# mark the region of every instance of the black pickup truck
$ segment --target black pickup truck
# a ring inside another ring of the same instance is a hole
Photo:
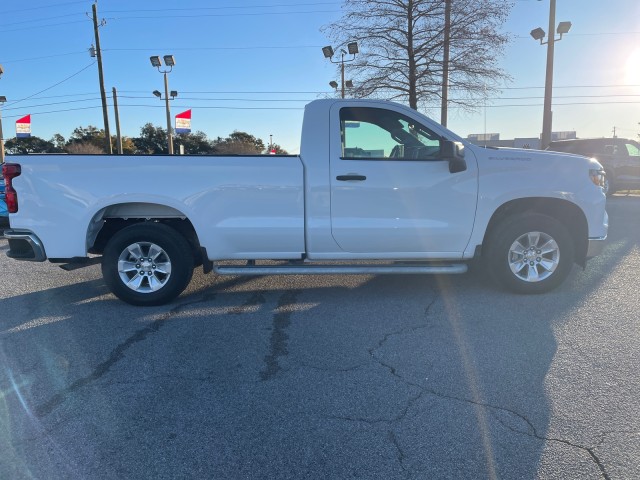
[[[555,141],[551,142],[547,150],[560,152],[577,154],[597,159],[605,169],[606,173],[605,190],[608,196],[620,190],[640,189],[640,144],[633,140],[621,138],[594,138],[592,139],[576,139]]]

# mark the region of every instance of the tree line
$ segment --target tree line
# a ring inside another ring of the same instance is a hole
[[[75,129],[67,140],[61,134],[55,134],[49,141],[36,136],[8,139],[5,143],[6,154],[68,153],[75,154],[105,154],[105,130],[90,125],[86,127],[79,127]],[[264,144],[262,140],[245,132],[235,131],[228,136],[209,139],[205,133],[200,130],[194,133],[174,135],[174,145],[175,151],[179,151],[180,145],[184,146],[184,154],[215,155],[225,155],[242,154],[247,155],[269,153],[269,146]],[[123,154],[135,155],[167,153],[168,149],[167,131],[148,122],[141,129],[139,137],[122,137]],[[288,154],[286,150],[274,143],[271,147],[278,154]],[[116,137],[112,137],[112,144],[116,152]]]
[[[350,89],[349,96],[380,98],[405,102],[412,108],[435,108],[443,98],[448,102],[470,111],[476,108],[511,78],[498,64],[510,37],[502,28],[513,6],[513,0],[344,0],[342,17],[323,28],[334,43],[343,47],[349,42],[357,42],[362,53],[346,59],[355,86]],[[105,131],[90,126],[76,128],[67,141],[58,133],[49,141],[36,137],[7,140],[6,147],[7,153],[104,153]],[[204,132],[176,136],[174,143],[176,151],[182,146],[187,154],[267,154],[267,148],[261,140],[245,132],[235,131],[225,138],[208,139]],[[142,127],[139,137],[123,139],[123,151],[127,154],[155,154],[167,152],[167,131],[149,123]],[[287,153],[279,145],[274,145],[275,153]],[[344,48],[337,52],[344,58]],[[450,98],[449,89],[456,95]]]

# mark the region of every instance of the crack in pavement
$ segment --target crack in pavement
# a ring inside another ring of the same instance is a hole
[[[523,431],[506,423],[497,415],[491,415],[505,427],[515,433],[526,435],[543,441],[556,442],[581,450],[587,453],[598,468],[605,480],[611,480],[603,463],[594,451],[594,447],[589,447],[558,438],[549,437],[539,434],[533,423],[525,416],[514,410],[507,408],[473,400],[468,398],[447,395],[407,380],[400,375],[394,366],[386,363],[376,355],[376,351],[382,348],[385,343],[393,336],[402,335],[430,327],[429,323],[422,325],[409,327],[398,331],[385,334],[375,347],[369,349],[370,356],[381,366],[388,370],[390,374],[405,384],[418,389],[419,393],[408,399],[406,406],[395,419],[385,419],[373,420],[361,418],[335,417],[330,418],[362,422],[373,425],[379,423],[395,423],[404,419],[412,405],[424,395],[430,395],[445,399],[463,403],[486,409],[491,413],[495,411],[503,412],[521,419],[528,427],[527,431]],[[397,437],[393,434],[388,437],[390,441],[398,451],[398,458],[401,466],[406,472],[406,468],[403,463],[406,457]],[[437,300],[436,296],[425,309],[425,316],[430,317],[431,309]]]
[[[275,314],[273,317],[273,328],[270,340],[270,353],[264,357],[265,367],[260,373],[261,381],[266,381],[274,378],[281,368],[279,364],[279,358],[288,355],[287,342],[289,337],[287,333],[287,330],[291,323],[291,317],[293,310],[287,307],[291,305],[295,305],[299,291],[297,290],[289,290],[282,294],[278,301]]]
[[[54,395],[48,400],[34,408],[34,412],[37,417],[41,418],[50,414],[78,390],[98,380],[110,371],[112,367],[123,359],[127,350],[136,344],[145,340],[150,335],[156,333],[171,319],[184,309],[190,306],[211,301],[216,298],[219,291],[210,294],[206,294],[196,299],[180,303],[167,312],[161,314],[159,318],[143,328],[136,331],[125,340],[114,348],[107,359],[96,366],[91,373],[77,380]],[[219,288],[231,288],[247,281],[243,277],[236,277],[216,287]]]
[[[404,465],[405,455],[393,430],[389,430],[388,435],[389,441],[396,447],[397,453],[398,462],[403,472],[408,472],[408,469]]]

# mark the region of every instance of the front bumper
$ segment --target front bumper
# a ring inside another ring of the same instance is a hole
[[[44,262],[47,258],[43,244],[35,234],[29,231],[10,230],[4,230],[4,237],[8,239],[9,249],[6,256],[18,260]]]

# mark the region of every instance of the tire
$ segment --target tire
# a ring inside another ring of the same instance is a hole
[[[571,271],[574,261],[574,244],[570,233],[558,220],[542,214],[526,213],[506,218],[490,235],[485,266],[498,284],[516,293],[529,294],[537,294],[549,291],[559,286]]]
[[[604,187],[603,188],[606,195],[608,197],[612,196],[616,191],[616,188],[615,183],[613,179],[613,174],[611,171],[607,170],[605,173]]]
[[[193,274],[194,258],[191,247],[185,238],[171,227],[157,223],[145,223],[128,226],[116,233],[108,242],[104,250],[102,261],[102,273],[106,283],[115,296],[131,305],[142,306],[149,306],[166,304],[182,293],[189,283]]]

